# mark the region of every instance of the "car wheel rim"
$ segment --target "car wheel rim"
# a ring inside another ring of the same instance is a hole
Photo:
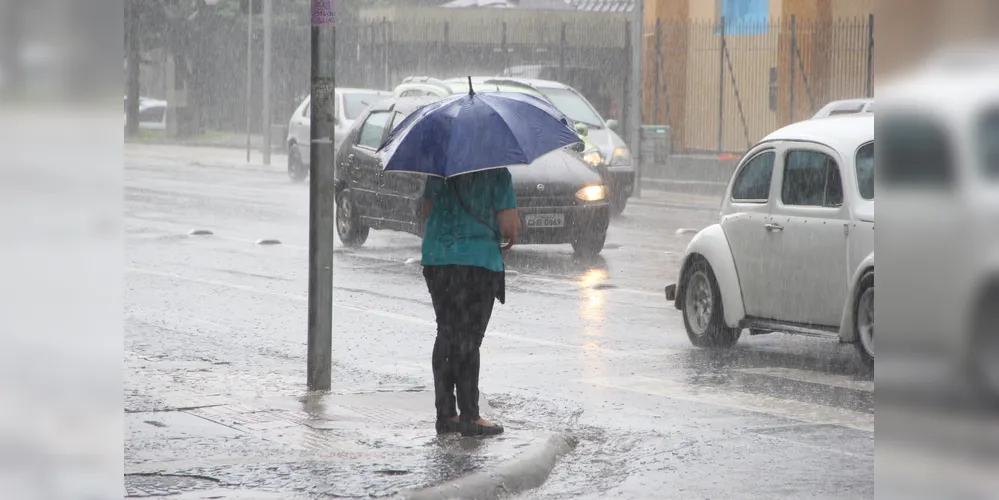
[[[857,316],[857,329],[861,343],[866,352],[873,358],[874,356],[874,343],[873,339],[874,323],[874,290],[872,286],[864,291],[859,300]]]
[[[351,206],[350,201],[341,194],[340,197],[341,200],[337,207],[336,222],[338,231],[342,235],[347,234],[350,228]]]
[[[698,336],[702,335],[706,332],[713,313],[713,295],[710,283],[707,274],[703,271],[696,271],[688,281],[684,306],[690,327]]]

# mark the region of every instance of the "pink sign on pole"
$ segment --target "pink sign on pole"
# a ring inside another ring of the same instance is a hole
[[[312,0],[312,26],[327,26],[335,24],[338,20],[338,0]]]

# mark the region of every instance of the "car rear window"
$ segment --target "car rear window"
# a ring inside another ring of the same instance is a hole
[[[874,200],[874,143],[872,142],[860,147],[857,152],[855,160],[859,192],[862,197],[867,200]]]
[[[896,187],[949,188],[954,181],[955,171],[953,145],[944,125],[932,117],[906,113],[899,113],[890,115],[882,115],[876,125],[876,134],[880,147],[878,173],[879,179],[885,186]]]
[[[999,180],[999,108],[994,108],[984,112],[977,128],[977,145],[979,151],[981,164],[986,177],[991,180]]]
[[[344,115],[349,120],[353,120],[360,116],[368,106],[387,98],[388,96],[380,95],[376,93],[368,93],[352,92],[344,94],[343,98],[345,106]]]

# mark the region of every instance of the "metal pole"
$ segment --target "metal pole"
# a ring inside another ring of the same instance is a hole
[[[562,21],[561,26],[560,38],[559,61],[559,78],[561,81],[565,81],[565,62],[566,40],[566,23]]]
[[[308,331],[307,384],[310,390],[329,390],[331,386],[332,359],[332,324],[334,224],[333,140],[334,132],[333,101],[335,94],[335,25],[337,10],[336,0],[312,0],[311,61],[310,188]]]
[[[140,52],[138,15],[136,2],[130,1],[125,4],[125,22],[127,50],[126,54],[127,62],[127,68],[126,131],[129,136],[137,135],[139,131],[139,123],[140,75],[139,65],[141,56]],[[15,93],[21,89],[14,88]],[[16,74],[19,70],[13,70]]]
[[[660,97],[660,79],[662,59],[661,54],[661,24],[660,19],[656,19],[655,30],[656,58],[656,70],[654,76],[654,84],[653,93],[654,97],[653,110],[653,124],[658,125],[663,123],[660,119],[659,107]]]
[[[245,101],[246,109],[246,160],[249,164],[251,157],[251,129],[252,115],[251,111],[252,107],[251,101],[252,97],[252,35],[253,7],[252,9],[253,0],[248,1],[247,16],[247,62],[246,85],[246,97]]]
[[[868,23],[868,39],[867,62],[867,70],[866,93],[866,97],[873,97],[873,66],[874,44],[874,13],[869,14]]]
[[[642,37],[644,22],[644,0],[635,0],[630,30],[630,43],[631,53],[630,76],[628,94],[628,123],[630,150],[635,171],[634,197],[641,199],[642,166],[643,161],[641,150],[642,101],[643,61],[642,57],[643,43]]]
[[[797,51],[796,38],[796,16],[792,14],[790,24],[790,39],[789,62],[790,69],[789,78],[789,123],[793,123],[795,114],[795,90],[795,59]]]
[[[263,145],[262,147],[263,161],[264,165],[270,165],[271,155],[271,80],[272,34],[272,8],[273,0],[263,0],[263,19],[264,37],[263,70],[263,81],[262,85],[263,103],[262,109],[263,113],[262,122]]]
[[[717,137],[718,141],[717,150],[719,154],[723,151],[724,127],[724,81],[725,59],[726,44],[725,33],[725,18],[723,15],[720,20],[721,25],[720,30],[720,61],[719,68],[718,121]]]

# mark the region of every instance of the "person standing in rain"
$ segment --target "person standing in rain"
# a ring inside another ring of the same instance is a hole
[[[502,251],[511,247],[521,229],[511,177],[506,167],[461,175],[446,180],[436,177],[427,178],[423,199],[423,212],[426,223],[422,248],[423,272],[436,314],[437,334],[432,357],[433,374],[435,383],[436,429],[439,434],[459,432],[465,435],[497,435],[503,432],[502,426],[482,418],[479,412],[479,395],[480,349],[496,299],[505,304],[504,265]]]

